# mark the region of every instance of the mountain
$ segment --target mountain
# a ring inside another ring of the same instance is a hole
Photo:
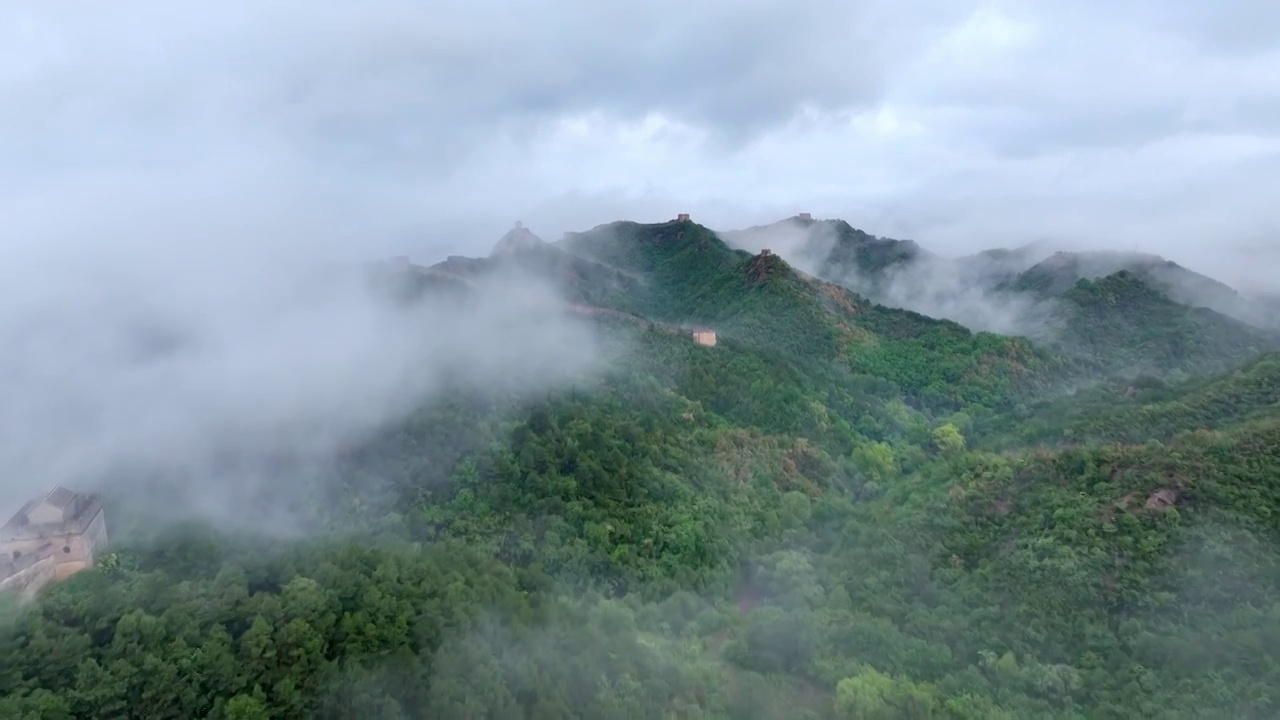
[[[828,279],[857,279],[856,288],[861,292],[874,293],[881,277],[895,269],[935,259],[913,241],[876,237],[853,227],[843,220],[814,220],[808,217],[798,216],[771,224],[734,231],[724,231],[718,234],[730,245],[756,251],[767,248],[789,259],[800,267]]]
[[[970,328],[1026,336],[1084,362],[1101,372],[1120,375],[1148,372],[1195,372],[1219,370],[1280,346],[1280,313],[1264,299],[1244,296],[1227,285],[1153,255],[1123,252],[1051,252],[1043,242],[1017,248],[989,250],[953,260],[924,251],[914,242],[874,237],[841,221],[815,221],[793,218],[774,224],[721,234],[731,243],[745,247],[770,242],[818,277],[847,286],[879,303],[954,320]]]
[[[658,319],[711,325],[729,339],[800,358],[836,361],[843,370],[891,379],[915,402],[937,407],[954,406],[962,401],[1005,402],[1012,394],[1044,384],[1063,361],[1036,350],[1023,340],[972,332],[955,323],[931,319],[916,313],[877,305],[842,287],[798,271],[769,248],[755,255],[730,248],[716,233],[693,222],[680,221],[659,224],[615,223],[568,235],[558,245],[574,253],[645,278],[645,289],[634,305]]]
[[[388,292],[403,302],[419,301],[424,298],[460,300],[471,296],[476,285],[483,282],[519,285],[527,278],[534,277],[546,282],[557,292],[564,304],[606,307],[631,312],[633,299],[642,296],[640,280],[616,269],[573,255],[538,237],[520,223],[496,242],[488,257],[450,256],[429,266],[416,265],[403,257],[378,265],[370,275],[370,282],[381,291]]]
[[[0,607],[0,717],[419,718],[1011,718],[1272,718],[1280,714],[1280,534],[1278,356],[1247,360],[1254,328],[1176,301],[1135,271],[1079,279],[1043,300],[1059,305],[1058,348],[884,305],[788,260],[782,244],[743,250],[688,219],[661,223],[614,222],[547,243],[518,226],[487,255],[418,266],[403,258],[374,267],[369,280],[404,303],[441,307],[479,289],[538,278],[556,293],[545,310],[582,324],[600,347],[599,363],[563,382],[453,386],[312,470],[297,508],[311,534],[290,537],[229,531],[206,523],[172,523],[117,486],[104,490],[113,543],[93,566],[42,590],[32,605]],[[847,255],[889,274],[939,259],[847,234]],[[1015,250],[976,255],[973,272],[1009,283],[1041,260]],[[1107,382],[1101,367],[1149,367],[1160,374]],[[245,497],[243,513],[269,527],[273,510]],[[714,328],[716,345],[699,344],[690,329]],[[1219,372],[1220,362],[1237,354],[1242,367]]]
[[[1175,302],[1136,273],[1123,270],[1097,280],[1082,279],[1056,297],[1054,323],[1045,334],[1052,344],[1068,354],[1089,359],[1100,366],[1129,375],[1178,372],[1188,376],[1223,371],[1269,351],[1280,349],[1280,333],[1268,332],[1203,307],[1193,307]]]
[[[993,447],[1012,447],[1031,444],[1143,443],[1151,440],[1166,441],[1180,434],[1197,432],[1207,428],[1229,431],[1248,424],[1280,417],[1280,353],[1269,353],[1230,373],[1206,376],[1181,384],[1169,384],[1150,376],[1138,378],[1134,381],[1090,387],[1068,396],[1047,399],[991,421],[984,431]]]
[[[1203,307],[1262,328],[1280,330],[1280,317],[1265,297],[1246,296],[1225,284],[1155,255],[1130,252],[1106,251],[1087,252],[1059,252],[1024,271],[1006,286],[1012,290],[1048,296],[1061,295],[1082,279],[1095,279],[1124,271],[1135,275],[1176,302],[1193,307]]]
[[[1073,287],[1080,279],[1095,279],[1124,271],[1140,276],[1151,285],[1175,300],[1184,304],[1212,307],[1208,302],[1196,302],[1201,299],[1222,302],[1239,297],[1236,292],[1224,284],[1189,270],[1155,255],[1132,252],[1106,251],[1086,252],[1058,252],[1022,272],[1010,285],[1013,290],[1038,293],[1048,296],[1060,295]]]
[[[984,250],[972,255],[964,256],[953,261],[956,271],[967,280],[974,282],[984,288],[1003,288],[1014,282],[1019,275],[1036,264],[1051,252],[1044,243],[1033,243],[1015,248],[996,248]]]
[[[490,257],[497,257],[525,251],[537,251],[548,246],[543,240],[534,234],[518,220],[512,229],[501,237],[490,252]]]

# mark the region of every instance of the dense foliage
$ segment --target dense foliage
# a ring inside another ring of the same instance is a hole
[[[1009,447],[1030,444],[1056,444],[1090,442],[1142,443],[1151,440],[1164,441],[1180,433],[1203,428],[1225,429],[1245,421],[1280,416],[1280,354],[1267,354],[1232,372],[1173,384],[1149,375],[1116,384],[1104,384],[1083,389],[1070,396],[1050,399],[1012,413],[992,418],[984,424],[984,433],[992,446]]]
[[[993,250],[954,260],[929,253],[911,241],[876,238],[841,221],[804,223],[784,222],[729,235],[740,243],[754,235],[783,237],[819,276],[848,284],[872,298],[912,303],[914,297],[934,295],[932,300],[912,307],[945,313],[983,327],[1015,328],[1085,367],[1084,375],[1134,376],[1146,373],[1169,374],[1184,378],[1224,371],[1250,355],[1280,348],[1280,314],[1272,298],[1241,294],[1222,283],[1154,255],[1116,251],[1058,252],[1036,263],[1042,252],[1032,245],[1010,250]],[[893,312],[893,325],[903,320]]]
[[[1176,373],[1181,377],[1224,371],[1245,358],[1270,350],[1280,349],[1280,336],[1260,329],[1205,308],[1191,307],[1174,302],[1134,273],[1122,271],[1097,280],[1082,279],[1060,297],[1058,319],[1054,340],[1068,352],[1088,358],[1101,367],[1109,367],[1127,374],[1156,373]]]
[[[1062,361],[1032,347],[1025,339],[974,333],[953,322],[936,320],[913,312],[877,305],[837,285],[804,278],[777,255],[753,255],[729,248],[709,230],[687,221],[650,226],[619,222],[566,238],[566,246],[572,251],[649,277],[643,309],[649,316],[668,320],[709,324],[755,351],[784,356],[783,361],[832,360],[856,373],[892,381],[910,403],[934,409],[976,405],[986,408],[1006,407],[1033,389],[1042,389],[1054,371],[1063,369]]]
[[[608,226],[565,244],[603,268],[555,260],[570,284],[618,269],[643,283],[609,282],[627,301],[600,305],[637,313],[584,317],[601,334],[605,368],[566,387],[450,392],[340,457],[310,495],[310,519],[330,530],[304,539],[234,537],[196,523],[120,539],[99,565],[50,588],[31,607],[4,607],[0,639],[0,717],[26,720],[72,718],[990,718],[1275,717],[1280,711],[1280,568],[1275,520],[1280,514],[1280,362],[1269,356],[1231,373],[1180,383],[1154,377],[1045,398],[1071,366],[1021,339],[992,336],[873,304],[847,291],[799,276],[777,258],[730,251],[696,224]],[[676,330],[680,322],[715,323],[721,342],[708,349]]]

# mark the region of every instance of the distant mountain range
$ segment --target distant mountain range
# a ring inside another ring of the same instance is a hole
[[[411,413],[334,447],[334,462],[281,463],[242,486],[244,525],[176,522],[156,504],[108,483],[113,547],[73,577],[42,589],[29,609],[0,604],[0,718],[193,717],[739,718],[1188,719],[1280,717],[1280,536],[1280,351],[1265,303],[1158,258],[1116,253],[1059,253],[1037,246],[946,259],[909,242],[876,238],[839,221],[795,220],[724,234],[683,218],[659,223],[612,222],[547,243],[518,224],[485,256],[418,265],[405,256],[371,266],[368,284],[406,312],[397,330],[444,346],[481,344]],[[479,321],[494,305],[577,330],[550,342],[591,343],[591,370],[544,378],[538,368],[502,382],[466,367],[497,344],[536,365],[542,329]],[[234,478],[173,462],[194,480]],[[306,532],[280,532],[279,517],[299,518]],[[274,431],[252,439],[254,452],[277,441]],[[370,399],[350,407],[322,411],[369,413]],[[714,345],[693,334],[700,325],[717,333]],[[348,367],[375,374],[386,364]]]
[[[964,315],[964,297],[948,297],[948,292],[959,286],[971,291],[1024,293],[1041,299],[1061,295],[1083,279],[1096,279],[1122,271],[1133,273],[1180,304],[1208,308],[1257,326],[1280,330],[1280,296],[1245,295],[1223,283],[1153,254],[1119,251],[1056,251],[1042,242],[1011,249],[992,249],[953,260],[927,251],[913,241],[876,237],[839,220],[811,220],[796,217],[768,225],[720,233],[731,245],[751,250],[767,246],[816,275],[846,283],[876,299],[935,314],[939,302],[951,301],[953,312]]]
[[[421,287],[452,288],[506,272],[530,273],[552,282],[567,303],[675,325],[702,324],[716,327],[727,339],[786,348],[802,357],[847,358],[901,382],[916,354],[900,342],[920,346],[945,335],[978,346],[983,331],[1003,335],[1001,349],[984,361],[1052,367],[1056,361],[1076,363],[1081,372],[1129,376],[1147,374],[1179,376],[1221,371],[1280,347],[1280,303],[1242,295],[1225,284],[1153,255],[1117,252],[1057,252],[1040,245],[990,250],[956,259],[939,256],[910,241],[875,237],[842,221],[796,217],[740,231],[716,232],[687,219],[648,224],[619,221],[546,242],[518,223],[484,258],[451,257],[428,267],[410,266]],[[1031,339],[1037,349],[1008,344],[1019,335]],[[928,391],[941,397],[955,392],[937,384]],[[973,376],[1003,377],[987,366]],[[924,382],[913,389],[924,394]]]
[[[994,249],[959,258],[947,258],[930,252],[912,241],[875,237],[840,220],[816,220],[794,217],[768,225],[720,233],[731,245],[748,249],[769,247],[814,275],[847,286],[878,302],[960,322],[973,329],[1023,335],[1097,361],[1110,352],[1110,365],[1127,356],[1132,371],[1218,369],[1238,358],[1275,346],[1280,332],[1280,302],[1274,297],[1245,295],[1223,283],[1155,255],[1115,251],[1063,252],[1037,243],[1013,249]],[[1113,344],[1125,340],[1147,342],[1152,331],[1163,333],[1161,360],[1146,360]]]
[[[1032,347],[1025,339],[977,335],[957,323],[874,303],[846,287],[799,271],[775,253],[751,253],[730,247],[716,232],[688,220],[649,224],[621,221],[567,234],[555,243],[545,242],[519,226],[499,240],[490,256],[482,258],[453,257],[424,268],[399,259],[401,285],[417,292],[454,292],[473,283],[511,273],[526,273],[551,282],[569,308],[603,310],[666,326],[714,328],[724,342],[791,358],[792,363],[835,363],[839,370],[887,378],[920,402],[943,406],[964,401],[1015,397],[1014,386],[1033,387],[1049,375],[1037,372],[1058,361]],[[918,366],[943,346],[955,351],[946,373],[922,373]]]

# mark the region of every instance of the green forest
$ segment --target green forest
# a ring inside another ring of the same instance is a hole
[[[1078,281],[1064,294],[1061,345],[970,331],[958,324],[876,304],[844,287],[796,272],[783,258],[729,248],[711,231],[688,221],[649,225],[620,223],[449,267],[449,277],[424,271],[396,287],[396,302],[440,302],[466,294],[466,281],[516,263],[555,282],[568,301],[617,311],[573,318],[601,340],[602,362],[571,383],[496,389],[460,384],[334,458],[332,472],[318,474],[301,508],[315,531],[288,538],[232,532],[198,520],[157,526],[107,493],[113,546],[95,566],[47,588],[29,605],[0,596],[0,718],[17,720],[208,719],[713,719],[911,720],[1280,718],[1280,346],[1263,330],[1172,301],[1131,273]],[[685,329],[696,324],[717,329],[717,345],[699,346]]]

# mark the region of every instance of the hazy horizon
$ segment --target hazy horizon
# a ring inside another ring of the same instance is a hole
[[[850,5],[817,0],[799,5],[763,0],[732,9],[709,3],[606,12],[574,3],[553,11],[519,2],[446,3],[428,8],[400,0],[374,0],[357,8],[320,8],[298,0],[238,1],[179,12],[154,0],[130,0],[101,8],[30,6],[6,10],[0,33],[0,100],[9,110],[0,122],[0,221],[12,248],[67,243],[107,224],[185,253],[247,228],[289,237],[288,253],[480,255],[517,218],[546,238],[619,219],[658,221],[684,211],[716,230],[748,227],[805,211],[954,256],[1041,239],[1067,249],[1112,247],[1156,253],[1234,285],[1273,285],[1280,222],[1268,185],[1280,165],[1280,9],[1259,0],[1127,4],[918,0]],[[199,217],[201,232],[177,236],[156,209]],[[115,243],[112,232],[96,232],[98,244]]]
[[[1109,247],[1155,253],[1234,286],[1277,289],[1279,214],[1269,186],[1280,166],[1280,6],[1261,2],[1128,4],[920,0],[913,2],[692,4],[610,9],[583,3],[552,8],[520,2],[419,4],[398,0],[329,7],[289,0],[176,7],[153,0],[127,0],[107,6],[23,5],[0,13],[0,316],[0,364],[10,371],[11,399],[0,419],[9,490],[27,493],[106,459],[142,456],[169,460],[155,437],[189,450],[194,437],[268,398],[281,424],[356,402],[361,427],[390,413],[407,370],[433,358],[494,357],[558,367],[565,343],[530,348],[413,345],[398,339],[407,319],[385,314],[349,285],[295,296],[315,269],[405,254],[426,265],[449,254],[484,255],[516,219],[547,240],[613,220],[662,221],[683,212],[716,231],[744,228],[807,212],[953,256],[1040,240],[1062,249]],[[133,343],[155,331],[178,349],[137,357]],[[377,360],[386,373],[351,384],[352,367]],[[478,325],[509,322],[497,301]]]

